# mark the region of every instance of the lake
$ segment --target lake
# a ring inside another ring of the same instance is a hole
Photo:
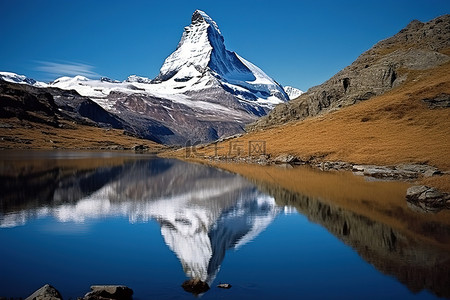
[[[450,215],[447,210],[431,215],[407,204],[405,198],[408,183],[372,181],[348,172],[324,172],[305,167],[240,165],[223,164],[223,169],[175,160],[127,153],[52,151],[1,151],[0,156],[1,195],[0,210],[0,297],[25,297],[46,283],[56,286],[66,300],[82,296],[95,284],[122,284],[134,289],[134,299],[193,299],[197,296],[207,299],[275,299],[372,298],[431,299],[450,296]],[[194,289],[186,287],[195,281],[209,285]],[[230,289],[217,288],[220,283],[232,284]]]

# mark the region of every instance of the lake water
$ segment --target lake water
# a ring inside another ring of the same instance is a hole
[[[134,289],[134,299],[194,299],[199,292],[203,299],[321,299],[328,298],[365,299],[392,298],[396,299],[450,297],[450,226],[447,212],[427,214],[403,203],[407,184],[391,182],[370,182],[361,177],[346,173],[321,172],[305,168],[255,167],[242,168],[245,176],[202,165],[141,155],[97,152],[46,152],[2,151],[0,161],[0,270],[0,297],[25,297],[46,283],[55,286],[67,300],[86,294],[92,284],[124,284]],[[210,290],[186,291],[181,284],[195,280],[207,283]],[[218,283],[231,283],[231,289],[218,289]]]

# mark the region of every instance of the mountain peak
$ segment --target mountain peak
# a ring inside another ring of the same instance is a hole
[[[180,88],[193,87],[198,90],[199,82],[210,83],[209,87],[220,87],[232,95],[243,101],[248,105],[248,101],[256,102],[257,98],[267,102],[270,97],[271,105],[290,100],[282,87],[260,69],[235,53],[226,49],[223,37],[216,22],[203,11],[197,9],[192,16],[192,23],[185,28],[180,41],[175,51],[166,58],[158,76],[154,79],[155,83],[179,84]]]
[[[219,32],[217,33],[221,33],[216,22],[207,14],[204,11],[200,10],[197,9],[193,14],[192,16],[191,23],[195,25],[195,24],[202,23],[206,23],[210,25],[216,30]]]

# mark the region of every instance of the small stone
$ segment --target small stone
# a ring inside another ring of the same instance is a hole
[[[31,295],[24,300],[62,300],[62,297],[60,293],[52,286],[48,284],[45,284],[44,286],[37,290]]]
[[[365,167],[361,165],[353,165],[352,170],[355,172],[364,172]]]
[[[136,145],[132,147],[132,151],[133,150],[137,152],[141,152],[146,151],[149,149],[148,146],[141,144],[140,145]]]
[[[225,289],[230,289],[232,287],[231,284],[226,283],[222,283],[218,285],[217,286],[217,287]]]
[[[290,154],[282,154],[273,159],[275,163],[292,163],[298,161],[298,159],[294,156]]]
[[[210,289],[208,284],[207,283],[202,281],[199,279],[189,279],[191,280],[186,280],[182,285],[183,289],[188,292],[192,293],[196,295],[202,294]]]
[[[438,170],[433,168],[434,169],[429,169],[424,172],[424,177],[431,177],[440,173]]]

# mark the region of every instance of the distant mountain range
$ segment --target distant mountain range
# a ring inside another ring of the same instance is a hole
[[[267,114],[275,105],[285,102],[300,95],[301,91],[291,87],[285,89],[260,69],[234,52],[227,50],[224,44],[224,39],[216,23],[204,11],[196,10],[192,16],[192,23],[185,28],[177,48],[164,62],[157,77],[153,79],[133,75],[123,82],[104,77],[94,80],[81,76],[59,78],[48,84],[36,81],[25,76],[7,72],[0,72],[0,79],[14,83],[25,84],[44,89],[49,88],[58,88],[64,90],[74,90],[82,97],[86,97],[97,103],[105,110],[123,121],[122,127],[128,129],[131,134],[166,144],[184,144],[189,140],[193,142],[205,142],[242,132],[244,126]]]

